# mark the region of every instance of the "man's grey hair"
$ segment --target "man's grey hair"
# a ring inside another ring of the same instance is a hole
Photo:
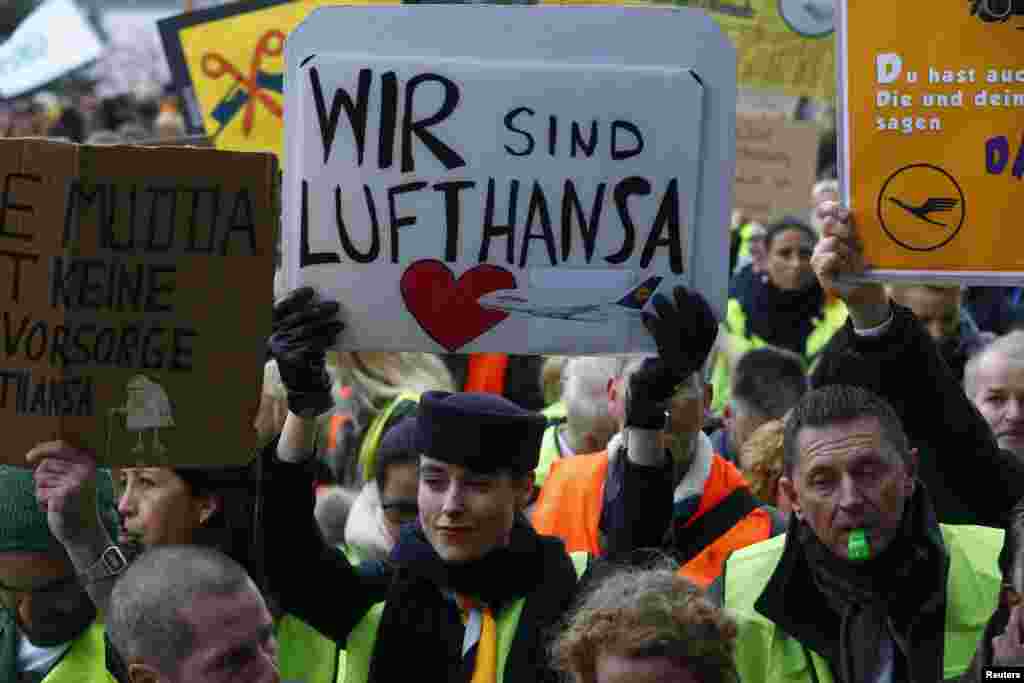
[[[898,415],[886,401],[862,387],[843,385],[828,385],[807,393],[786,418],[784,436],[784,472],[786,476],[792,478],[800,463],[801,457],[798,440],[800,431],[805,428],[818,428],[847,423],[863,418],[876,418],[880,424],[882,440],[889,449],[907,462],[911,460],[909,442]]]
[[[964,389],[968,397],[973,401],[978,390],[978,374],[983,360],[991,355],[1000,355],[1010,364],[1016,366],[1024,366],[1024,330],[1015,330],[994,340],[979,352],[970,357],[965,367],[964,376]]]
[[[595,431],[599,427],[601,422],[607,422],[610,418],[608,395],[608,382],[615,379],[620,372],[621,360],[615,356],[581,356],[570,358],[565,364],[562,371],[562,400],[565,405],[567,426],[571,435],[577,439]]]
[[[151,548],[141,555],[117,581],[111,595],[106,625],[110,640],[127,664],[139,662],[152,666],[166,676],[176,676],[182,662],[190,656],[197,644],[196,634],[183,612],[202,598],[234,595],[250,587],[256,590],[244,568],[231,558],[210,547],[181,545]]]

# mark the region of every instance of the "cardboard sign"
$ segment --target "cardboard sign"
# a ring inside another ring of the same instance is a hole
[[[640,318],[652,294],[681,283],[700,290],[723,311],[727,281],[726,227],[732,204],[729,179],[734,173],[735,68],[732,48],[708,16],[695,10],[596,7],[544,8],[396,6],[371,8],[337,7],[319,9],[291,34],[286,47],[286,143],[284,269],[288,285],[310,284],[344,306],[346,349],[540,353],[601,353],[654,348]],[[606,55],[610,44],[616,44],[614,63]],[[544,36],[525,44],[521,35]]]
[[[175,85],[184,93],[188,108],[188,132],[192,135],[207,135],[218,149],[280,153],[283,136],[283,45],[288,34],[317,6],[333,4],[330,0],[254,0],[221,5],[160,20],[158,26]]]
[[[806,218],[809,211],[811,190],[815,180],[815,169],[819,130],[812,124],[794,122],[785,119],[742,115],[737,117],[736,172],[735,205],[749,217],[765,224],[784,215],[793,215]]]
[[[92,26],[72,0],[47,0],[24,19],[11,37],[0,45],[0,98],[13,98],[41,87],[75,69],[88,64],[101,56],[103,47]]]
[[[6,442],[0,461],[22,465],[25,452],[41,441],[64,437],[94,450],[99,461],[108,464],[201,465],[238,464],[251,460],[256,437],[251,423],[258,405],[266,336],[269,332],[272,303],[275,162],[272,156],[185,148],[89,147],[37,139],[4,139],[0,141],[0,287],[7,302],[3,309],[0,375],[0,418]]]
[[[953,279],[984,284],[1024,283],[1024,252],[1010,227],[1019,222],[1024,196],[1024,1],[936,0],[923,12],[917,5],[895,5],[877,0],[843,1],[841,17],[843,126],[841,133],[844,195],[855,210],[868,261],[880,279]],[[936,52],[935,36],[956,36]]]

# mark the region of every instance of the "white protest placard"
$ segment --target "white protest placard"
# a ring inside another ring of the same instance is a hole
[[[284,270],[289,287],[307,284],[343,305],[346,349],[543,353],[606,353],[654,348],[640,318],[655,291],[669,292],[677,283],[698,289],[722,312],[727,285],[727,232],[735,154],[735,52],[713,21],[697,10],[595,7],[353,6],[319,8],[288,37],[285,56]]]
[[[103,53],[102,43],[82,12],[72,0],[47,0],[22,21],[11,37],[0,46],[0,97],[11,98],[36,89],[65,74],[98,59]]]

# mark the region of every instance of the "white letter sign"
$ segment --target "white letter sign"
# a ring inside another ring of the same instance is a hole
[[[681,284],[700,289],[720,311],[725,291],[725,239],[734,157],[735,56],[720,31],[700,12],[601,8],[398,7],[334,7],[317,10],[289,37],[286,48],[285,139],[285,268],[288,285],[310,284],[343,304],[348,349],[449,351],[604,352],[649,349],[652,341],[640,321],[652,294]]]

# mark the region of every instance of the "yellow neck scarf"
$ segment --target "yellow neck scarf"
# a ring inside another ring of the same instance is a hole
[[[475,657],[473,672],[470,683],[497,683],[497,626],[492,610],[469,597],[460,595],[457,600],[466,630],[463,648],[464,657]]]

